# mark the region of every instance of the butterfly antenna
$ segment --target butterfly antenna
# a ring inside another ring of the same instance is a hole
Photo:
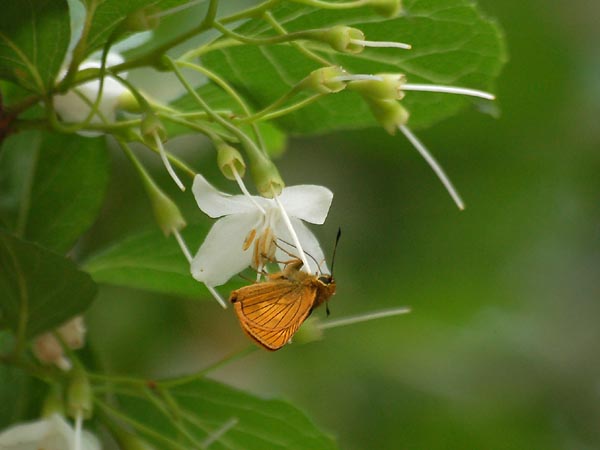
[[[321,268],[321,266],[314,256],[309,253],[305,251],[304,253],[314,262],[315,262],[316,266],[321,273],[322,273]],[[294,257],[299,259],[298,256],[291,253],[282,247],[276,242],[275,241],[275,245],[284,252],[290,256]],[[291,247],[295,248],[296,247],[292,244],[280,238],[277,238],[278,240]]]
[[[339,227],[338,230],[334,246],[331,263],[331,276],[333,277],[334,264],[335,260],[336,253],[338,245],[341,235],[341,227]]]

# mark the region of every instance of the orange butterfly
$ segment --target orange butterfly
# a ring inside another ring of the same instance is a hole
[[[251,339],[264,348],[271,351],[278,350],[288,342],[315,308],[325,302],[335,293],[336,285],[332,275],[312,275],[300,270],[302,266],[302,261],[295,259],[287,265],[283,271],[269,276],[269,280],[240,288],[231,293],[230,298],[243,330]],[[338,230],[336,245],[340,235]]]

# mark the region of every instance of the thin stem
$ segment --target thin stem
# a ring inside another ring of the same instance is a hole
[[[257,350],[259,348],[254,345],[250,345],[239,351],[234,352],[213,364],[208,366],[200,371],[190,375],[186,375],[168,380],[158,382],[160,386],[169,388],[195,381],[203,377],[208,373],[213,371],[234,361],[250,354]]]
[[[154,130],[153,136],[161,158],[164,165],[166,169],[170,176],[181,191],[185,191],[186,188],[173,169],[169,161],[163,145],[158,133]]]
[[[105,402],[95,397],[94,401],[106,414],[115,418],[129,425],[140,432],[163,442],[173,448],[179,450],[189,450],[188,448],[154,430],[139,422],[138,422]]]
[[[398,128],[406,137],[426,161],[438,177],[460,210],[464,210],[465,206],[460,196],[447,175],[446,174],[443,169],[436,160],[429,152],[421,141],[404,125],[400,125]]]
[[[319,64],[328,67],[334,64],[316,53],[308,49],[300,42],[291,41],[290,44],[293,47],[308,58],[313,60]],[[264,19],[272,26],[274,30],[281,34],[287,34],[287,30],[277,21],[270,11],[266,11],[264,15]]]
[[[223,308],[223,309],[227,309],[227,303],[214,287],[207,284],[204,285],[207,289],[213,296],[217,301]]]
[[[402,91],[417,91],[436,92],[454,94],[477,97],[489,100],[495,100],[495,95],[484,91],[474,89],[450,86],[422,84],[402,84]]]
[[[334,77],[330,80],[333,82],[340,81],[344,82],[349,81],[384,81],[383,77],[378,75],[362,74],[350,74],[346,75],[342,75]]]
[[[330,321],[320,324],[319,328],[323,330],[326,329],[334,328],[377,319],[410,313],[411,309],[408,307],[402,307],[398,308],[380,311],[348,317]]]
[[[389,41],[373,41],[357,39],[350,39],[351,43],[364,47],[368,47],[391,48],[410,49],[413,47],[409,44],[404,43]]]
[[[303,108],[309,105],[323,97],[329,94],[322,93],[317,93],[307,98],[289,106],[263,115],[257,120],[266,121],[286,115]],[[252,120],[256,121],[257,119],[253,117]]]
[[[75,422],[74,439],[74,450],[82,450],[82,439],[83,417],[83,413],[81,409],[77,411]]]
[[[176,239],[182,251],[188,262],[191,263],[193,258],[188,247],[180,233],[177,229],[173,229],[172,232]]]
[[[293,2],[306,5],[316,7],[314,8],[337,10],[351,9],[363,6],[369,3],[367,0],[360,0],[352,1],[341,3],[332,3],[324,1],[316,0],[292,0]]]
[[[302,247],[298,237],[286,211],[278,197],[279,196],[274,196],[274,199],[278,206],[281,212],[282,216],[298,252],[301,260],[302,260],[304,269],[307,273],[312,274],[312,271],[310,267],[304,251]]]

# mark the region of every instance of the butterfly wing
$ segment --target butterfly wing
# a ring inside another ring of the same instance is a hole
[[[230,300],[233,304],[242,328],[246,334],[260,345],[271,351],[277,350],[285,345],[298,329],[310,313],[316,296],[316,287],[309,283],[300,283],[284,279],[280,280],[263,282],[241,288],[232,292]]]

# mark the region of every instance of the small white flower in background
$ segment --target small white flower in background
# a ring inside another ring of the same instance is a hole
[[[75,446],[75,430],[63,417],[58,414],[54,414],[46,418],[37,421],[13,425],[0,433],[0,450],[72,450]],[[99,450],[102,448],[98,439],[91,433],[87,431],[83,431],[79,448],[82,450]]]
[[[196,175],[192,189],[198,205],[203,212],[212,218],[220,218],[213,226],[191,263],[191,272],[195,279],[204,283],[208,286],[219,286],[249,266],[259,270],[263,262],[263,255],[284,262],[291,257],[275,246],[276,239],[294,243],[280,208],[275,200],[258,196],[230,195],[217,191],[202,175]],[[302,221],[321,225],[326,219],[334,194],[325,187],[313,185],[299,185],[285,188],[278,199],[287,214],[305,253],[311,256],[309,263],[311,272],[327,271],[323,252],[316,238]],[[276,242],[294,255],[296,250],[280,241]]]
[[[63,121],[73,123],[79,123],[85,121],[91,110],[90,105],[94,104],[100,87],[100,80],[94,80],[78,85],[75,89],[63,94],[54,96],[54,105],[55,109]],[[116,112],[120,96],[128,91],[121,83],[110,77],[105,77],[101,100],[98,107],[98,111],[93,117],[90,123],[103,123],[104,119],[108,122],[114,122],[116,118]],[[115,52],[108,52],[106,66],[108,67],[120,64],[124,61],[123,57],[119,54]],[[100,59],[91,59],[84,62],[79,66],[79,70],[91,68],[101,68],[101,63]],[[96,136],[102,133],[88,132],[81,132],[87,136]],[[59,81],[65,75],[66,71],[62,70],[59,76]],[[89,104],[80,97],[82,94],[88,100]],[[125,78],[127,74],[121,72],[121,76]]]
[[[34,342],[33,347],[33,351],[35,355],[42,363],[49,364],[55,364],[63,370],[68,371],[71,367],[71,363],[65,355],[61,344],[51,331],[37,337]],[[86,330],[83,318],[82,316],[76,316],[55,330],[56,332],[70,349],[78,349],[83,347],[85,343],[85,336]]]

